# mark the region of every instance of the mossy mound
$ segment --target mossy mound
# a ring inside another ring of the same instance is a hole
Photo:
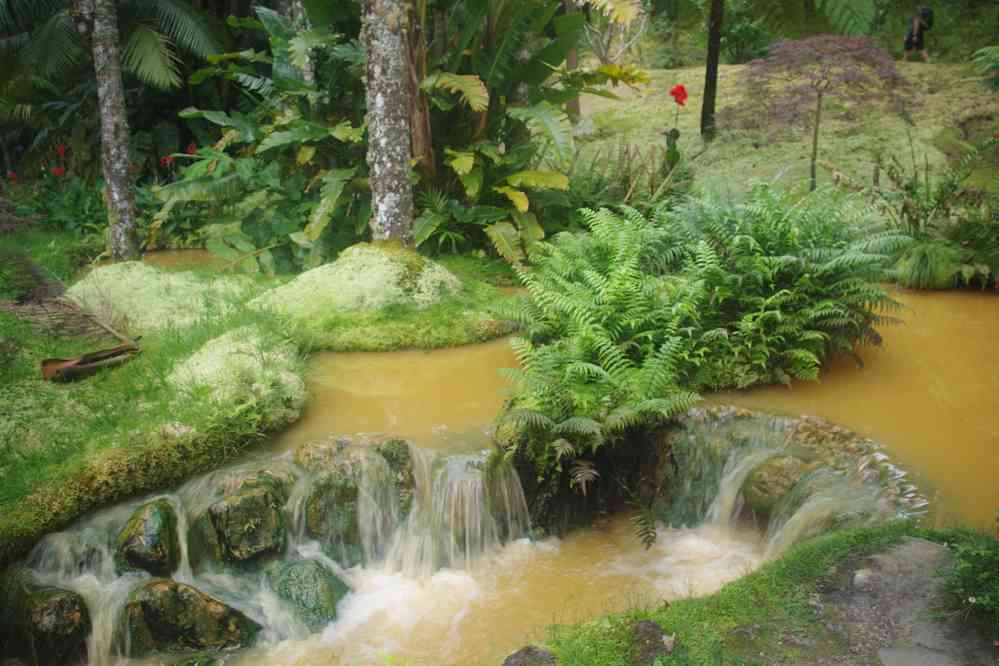
[[[461,283],[453,274],[442,266],[405,247],[389,243],[368,244],[362,243],[348,248],[333,262],[303,273],[287,284],[267,292],[254,300],[251,304],[297,319],[305,320],[337,310],[378,309],[394,305],[409,305],[421,308],[440,302],[445,297],[456,294],[461,290]]]
[[[258,327],[246,326],[228,332],[210,341],[176,367],[167,380],[177,387],[196,391],[204,388],[216,402],[228,402],[250,398],[272,397],[276,394],[292,409],[299,409],[304,405],[307,395],[304,383],[295,371],[298,363],[295,349],[289,344],[266,344]]]
[[[139,262],[123,262],[97,268],[67,290],[66,295],[77,304],[122,329],[137,333],[142,333],[171,328],[185,328],[210,315],[224,315],[232,311],[234,303],[244,300],[251,295],[252,282],[243,278],[232,277],[209,279],[201,279],[190,273],[164,271]]]

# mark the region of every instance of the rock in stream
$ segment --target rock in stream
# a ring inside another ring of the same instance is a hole
[[[144,570],[156,576],[168,576],[178,567],[180,556],[180,549],[177,531],[177,517],[170,502],[164,499],[158,499],[142,505],[136,509],[118,536],[116,542],[116,562],[121,570],[133,569]]]

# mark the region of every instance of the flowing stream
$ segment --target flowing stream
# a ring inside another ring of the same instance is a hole
[[[896,511],[869,473],[879,463],[897,477],[902,474],[876,453],[844,469],[816,469],[801,479],[775,509],[765,531],[746,521],[741,490],[753,472],[782,454],[789,444],[779,421],[767,421],[735,436],[723,427],[707,426],[676,444],[679,466],[670,527],[660,526],[658,543],[646,551],[637,539],[627,515],[617,515],[562,538],[531,539],[523,492],[513,471],[483,472],[487,427],[505,397],[497,369],[514,363],[505,340],[456,350],[378,354],[323,354],[315,358],[311,383],[313,399],[302,421],[275,439],[270,449],[231,467],[191,481],[164,497],[178,510],[182,565],[172,576],[236,608],[264,626],[261,644],[236,656],[238,664],[385,664],[398,657],[413,665],[498,664],[506,654],[532,640],[545,640],[548,625],[586,620],[604,612],[714,591],[800,540],[836,525],[881,520]],[[972,520],[986,514],[973,508],[975,499],[998,505],[995,458],[984,453],[999,442],[989,425],[999,393],[996,336],[999,326],[999,299],[988,296],[945,294],[905,298],[915,313],[907,326],[885,331],[886,350],[866,354],[864,371],[837,362],[822,383],[723,396],[756,407],[818,413],[887,442],[919,467],[924,447],[930,464],[919,468]],[[248,470],[263,468],[295,478],[282,510],[289,523],[285,558],[312,558],[338,575],[351,590],[337,606],[337,620],[311,634],[255,571],[219,569],[194,562],[187,523],[220,497],[226,484]],[[364,460],[357,510],[363,552],[359,564],[347,566],[303,528],[307,497],[319,479],[296,465],[290,452],[302,444],[334,434],[376,431],[400,435],[412,441],[412,505],[407,512],[388,489],[392,477],[384,463]],[[26,562],[41,582],[77,591],[86,599],[95,627],[88,646],[92,664],[143,663],[114,655],[114,623],[131,589],[150,575],[116,573],[112,540],[139,502],[104,509],[40,543]],[[953,486],[940,470],[962,469]],[[737,442],[721,449],[710,442]],[[964,470],[953,458],[970,462]]]
[[[883,347],[861,349],[862,369],[852,359],[842,358],[831,362],[819,382],[799,382],[788,388],[777,386],[711,395],[712,402],[793,415],[808,414],[822,417],[883,443],[893,455],[937,491],[934,501],[935,515],[940,524],[961,523],[982,527],[994,526],[999,515],[999,389],[999,294],[962,291],[932,293],[903,291],[895,295],[907,308],[899,314],[905,324],[882,329]]]

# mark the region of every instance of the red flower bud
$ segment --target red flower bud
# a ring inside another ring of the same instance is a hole
[[[669,95],[673,97],[676,103],[680,106],[684,106],[686,101],[688,98],[688,94],[685,88],[682,84],[677,84],[669,91]]]
[[[193,155],[197,153],[198,147],[196,143],[193,141],[188,144],[185,152],[189,155]]]
[[[63,176],[66,172],[66,168],[59,166],[55,166],[50,169],[51,174],[54,176],[59,177]]]
[[[60,144],[56,146],[56,151],[60,158],[65,158],[66,154],[67,154],[68,148],[65,144]]]
[[[173,156],[164,156],[160,158],[159,163],[161,167],[166,168],[170,166],[173,162]]]

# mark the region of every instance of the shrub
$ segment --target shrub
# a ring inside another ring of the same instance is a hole
[[[988,83],[995,87],[999,87],[999,45],[984,48],[978,51],[974,54],[973,59],[977,68],[985,78]]]
[[[523,369],[510,373],[519,386],[507,418],[528,432],[526,457],[534,462],[540,477],[558,476],[571,462],[574,475],[586,478],[589,459],[601,446],[621,441],[626,432],[663,423],[695,403],[698,390],[817,378],[824,358],[833,353],[854,354],[854,345],[881,341],[875,329],[896,304],[878,285],[890,255],[909,240],[896,232],[860,233],[861,214],[848,202],[823,192],[798,201],[761,185],[741,204],[694,199],[674,212],[662,209],[649,220],[633,209],[582,211],[591,234],[564,233],[536,247],[533,269],[516,268],[530,295],[513,315],[525,333],[514,344]]]
[[[951,551],[954,557],[954,567],[944,574],[944,589],[949,599],[951,607],[960,612],[985,624],[992,633],[999,633],[999,539],[982,533],[969,532],[961,534],[957,540],[951,544]]]

